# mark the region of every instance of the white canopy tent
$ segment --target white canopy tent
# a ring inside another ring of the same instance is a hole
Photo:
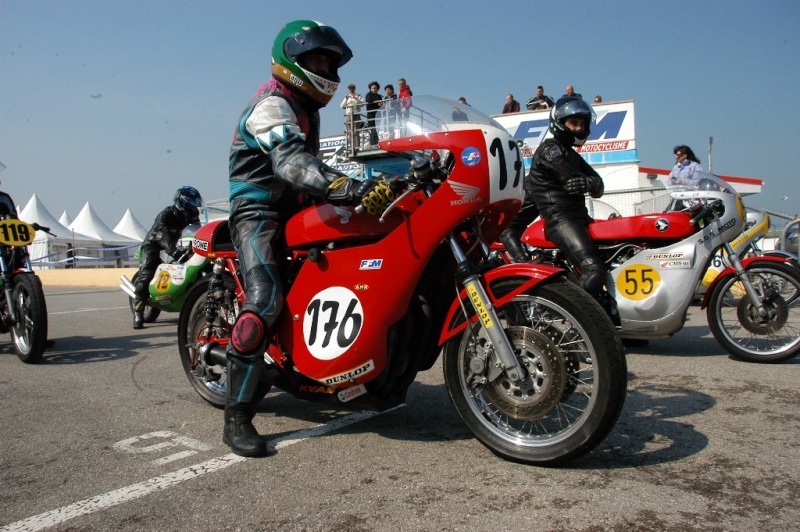
[[[133,255],[141,241],[117,233],[112,230],[101,220],[88,201],[69,227],[70,229],[100,241],[102,245],[100,260],[105,263],[112,261],[119,267],[136,264]]]
[[[132,213],[130,209],[127,209],[125,213],[113,230],[116,233],[127,237],[137,241],[142,242],[147,234],[147,230]]]
[[[23,209],[19,211],[19,218],[28,223],[36,223],[44,227],[48,227],[52,235],[42,231],[37,231],[34,241],[29,245],[29,253],[34,266],[46,268],[63,266],[67,261],[66,252],[68,242],[75,248],[75,254],[78,261],[82,257],[88,259],[99,258],[102,243],[98,240],[69,229],[54,218],[35,193]]]

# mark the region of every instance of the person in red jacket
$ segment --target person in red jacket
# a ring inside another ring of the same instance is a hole
[[[412,96],[413,94],[410,87],[404,78],[399,78],[398,83],[399,92],[398,97],[398,102],[399,106],[398,113],[398,117],[400,133],[400,136],[405,136],[406,132],[405,127],[409,114],[409,110],[412,104]]]
[[[503,108],[502,113],[503,114],[515,113],[520,111],[520,104],[514,99],[513,94],[509,93],[506,97],[506,103]]]

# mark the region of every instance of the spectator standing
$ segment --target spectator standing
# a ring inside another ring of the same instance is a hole
[[[458,102],[464,105],[469,106],[471,105],[469,103],[468,105],[466,98],[462,96],[458,98]]]
[[[544,94],[543,86],[539,85],[536,90],[536,95],[528,100],[526,106],[527,110],[539,110],[548,109],[554,106],[554,102],[552,98]]]
[[[568,85],[565,90],[565,94],[561,97],[567,97],[582,98],[582,95],[579,93],[575,93],[573,85]]]
[[[451,116],[453,121],[468,121],[468,115],[462,110],[458,106],[454,106]]]
[[[676,162],[668,177],[671,182],[676,183],[687,183],[692,180],[695,173],[704,171],[701,164],[691,148],[686,145],[679,145],[674,147],[673,152],[675,156]]]
[[[67,242],[66,247],[66,256],[67,262],[66,260],[65,268],[74,268],[74,249],[72,243]]]
[[[506,103],[503,108],[502,113],[503,114],[515,113],[520,111],[520,104],[514,99],[513,94],[509,93],[506,97]]]
[[[395,138],[396,127],[399,107],[397,96],[392,84],[388,84],[384,87],[385,93],[385,97],[383,107],[389,138]]]
[[[376,127],[376,117],[378,112],[382,106],[382,98],[378,91],[380,90],[380,84],[376,81],[374,81],[369,84],[369,91],[365,97],[367,113],[367,125],[369,133],[369,143],[373,146],[377,146],[378,142],[378,135]]]
[[[348,92],[345,96],[340,105],[345,111],[345,122],[347,139],[349,146],[353,149],[357,149],[360,145],[360,141],[359,137],[362,126],[360,114],[362,106],[364,102],[362,96],[356,93],[356,85],[352,83],[348,85]]]
[[[412,104],[412,99],[413,93],[410,87],[406,82],[405,78],[399,78],[398,82],[399,94],[398,96],[399,110],[398,116],[399,120],[399,127],[403,137],[406,133],[406,125],[409,115],[409,110]]]
[[[601,103],[603,102],[602,97],[603,96],[597,95],[594,98],[594,103],[597,104]]]

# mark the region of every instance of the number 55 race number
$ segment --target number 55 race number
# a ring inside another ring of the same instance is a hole
[[[620,296],[633,300],[643,300],[653,294],[661,283],[661,278],[657,270],[650,266],[641,264],[631,266],[621,271],[616,280],[617,291]]]

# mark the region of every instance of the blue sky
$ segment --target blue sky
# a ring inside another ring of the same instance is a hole
[[[275,34],[286,21],[302,18],[317,19],[337,28],[354,51],[354,58],[341,72],[343,85],[354,81],[363,95],[370,80],[394,84],[405,76],[415,93],[467,99],[471,105],[492,114],[501,112],[508,91],[523,103],[540,83],[555,98],[571,83],[587,98],[601,93],[606,101],[634,99],[636,103],[637,144],[641,166],[671,168],[674,144],[689,144],[708,169],[708,137],[713,136],[713,172],[765,179],[764,193],[748,199],[749,204],[791,214],[800,212],[800,111],[795,107],[800,79],[800,3],[794,0],[541,2],[508,0],[501,2],[404,0],[400,2],[141,0],[0,0],[0,159],[8,168],[0,174],[1,187],[23,206],[35,192],[56,218],[65,210],[73,219],[87,201],[112,228],[128,208],[147,227],[182,184],[194,184],[208,200],[227,196],[227,155],[234,124],[251,95],[269,77],[270,51]],[[340,133],[342,87],[322,116],[323,135]]]

